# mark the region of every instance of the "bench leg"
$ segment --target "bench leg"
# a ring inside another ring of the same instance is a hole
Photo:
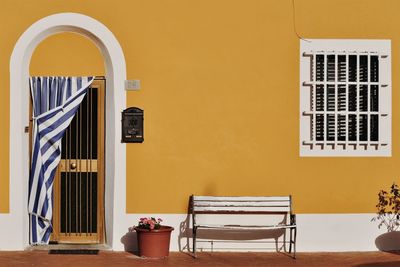
[[[296,242],[297,228],[290,228],[290,233],[289,250],[289,254],[291,254],[292,252],[292,247],[293,245],[293,257],[295,260],[296,256]]]
[[[294,251],[293,258],[296,259],[296,245],[297,231],[297,227],[295,227],[294,230],[294,240],[293,244],[294,246]]]
[[[193,226],[193,239],[192,237],[193,243],[193,254],[195,258],[197,257],[196,252],[196,239],[197,231],[197,227]]]

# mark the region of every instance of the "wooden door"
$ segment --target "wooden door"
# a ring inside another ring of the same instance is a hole
[[[104,134],[105,82],[104,78],[96,78],[90,87],[80,107],[62,139],[61,161],[58,167],[54,185],[53,226],[53,232],[51,238],[51,243],[73,243],[77,244],[82,243],[104,243]]]

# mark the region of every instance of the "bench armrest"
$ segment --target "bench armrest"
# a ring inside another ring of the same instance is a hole
[[[296,214],[291,214],[290,217],[290,225],[296,225]]]

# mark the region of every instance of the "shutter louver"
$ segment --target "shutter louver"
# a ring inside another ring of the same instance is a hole
[[[351,141],[357,141],[357,126],[356,115],[350,114],[348,116],[348,140]]]
[[[346,82],[346,56],[344,55],[338,55],[338,69],[337,67],[338,75],[338,81],[341,82]]]
[[[344,115],[338,115],[338,141],[346,141],[346,116]]]
[[[357,80],[357,56],[355,55],[349,55],[349,60],[348,65],[349,63],[348,77],[348,81],[351,82],[356,82]]]
[[[353,85],[349,85],[349,90],[348,94],[349,100],[348,107],[348,111],[354,111],[354,113],[357,109],[357,86],[352,84]]]
[[[316,110],[319,111],[324,111],[324,105],[325,101],[324,94],[324,85],[318,84],[316,87]]]
[[[370,139],[372,141],[378,141],[379,124],[378,123],[378,115],[371,115],[370,119],[371,119]]]
[[[327,55],[327,81],[335,81],[335,55]]]
[[[316,140],[319,141],[324,141],[324,115],[322,114],[316,114]]]

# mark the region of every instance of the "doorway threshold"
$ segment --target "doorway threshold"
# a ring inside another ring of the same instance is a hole
[[[25,249],[26,251],[47,250],[58,250],[63,249],[68,250],[87,249],[104,251],[111,250],[113,249],[109,246],[105,244],[51,244],[47,245],[40,245],[30,246]]]

